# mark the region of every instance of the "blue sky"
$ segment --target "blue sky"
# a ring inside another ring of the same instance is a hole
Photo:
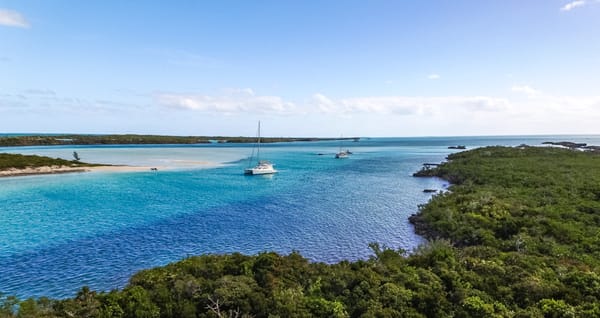
[[[144,133],[190,135],[253,135],[257,120],[263,120],[263,134],[275,136],[399,136],[600,133],[600,0],[408,1],[120,1],[0,1],[0,132]]]

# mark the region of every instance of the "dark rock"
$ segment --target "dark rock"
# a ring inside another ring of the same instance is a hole
[[[557,142],[552,142],[546,141],[548,142],[544,142],[541,144],[545,144],[552,145],[561,146],[573,149],[578,148],[582,148],[587,146],[587,144],[585,143],[577,143],[565,141]]]

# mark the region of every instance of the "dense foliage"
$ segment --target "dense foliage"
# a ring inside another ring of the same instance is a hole
[[[12,168],[20,169],[27,168],[32,168],[46,166],[60,166],[79,167],[94,166],[91,164],[84,163],[77,161],[70,161],[56,158],[44,157],[46,156],[28,155],[14,154],[0,153],[0,170],[4,170]]]
[[[421,174],[443,177],[454,183],[447,192],[436,194],[412,219],[419,231],[432,240],[409,255],[373,244],[371,259],[333,264],[311,263],[296,253],[285,256],[270,253],[248,256],[237,254],[196,256],[162,267],[138,272],[123,290],[97,294],[84,287],[74,299],[58,300],[43,299],[19,301],[13,297],[5,297],[0,303],[0,317],[14,317],[17,303],[20,308],[19,317],[483,317],[600,317],[600,155],[553,148],[517,148],[489,147],[451,155],[448,162]]]
[[[256,137],[232,137],[216,136],[212,137],[202,136],[172,136],[150,135],[137,135],[130,134],[126,135],[59,135],[26,136],[0,137],[0,146],[25,146],[48,145],[91,145],[114,144],[197,144],[214,142],[223,143],[252,143],[256,142]],[[273,137],[262,137],[261,142],[266,143],[281,142],[304,141],[333,140],[329,138],[295,138]]]

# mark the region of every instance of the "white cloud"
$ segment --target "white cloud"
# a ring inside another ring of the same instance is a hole
[[[4,9],[0,9],[0,25],[8,26],[10,27],[14,27],[29,28],[30,26],[28,22],[19,12],[11,10]]]
[[[540,96],[542,94],[541,91],[535,89],[527,85],[513,85],[511,89],[513,92],[520,93],[524,94],[531,98],[534,97]]]
[[[564,11],[569,11],[575,8],[584,6],[588,2],[585,0],[577,0],[566,4],[559,10]]]
[[[434,74],[436,73],[432,74],[431,74],[427,76],[428,79],[433,80],[437,80],[441,78],[442,77],[438,74]]]
[[[327,97],[319,93],[315,93],[312,97],[310,104],[311,104],[317,107],[317,109],[321,112],[327,113],[331,113],[335,112],[337,107],[333,101]]]
[[[519,134],[598,133],[597,123],[600,119],[600,96],[563,96],[547,95],[528,86],[514,86],[513,91],[527,94],[528,98],[506,98],[487,96],[444,96],[438,97],[382,96],[335,99],[328,98],[322,94],[313,95],[312,104],[320,107],[313,108],[312,112],[321,112],[329,118],[344,117],[346,121],[354,120],[368,122],[371,130],[392,131],[400,131],[404,134],[415,135],[439,134],[444,135],[461,134],[465,135],[488,134]],[[391,123],[398,123],[396,127]]]
[[[100,97],[92,98],[82,98],[63,95],[50,89],[36,88],[9,93],[0,93],[0,124],[11,129],[20,125],[19,129],[41,129],[38,127],[52,127],[47,131],[71,130],[104,132],[137,130],[146,133],[155,133],[212,134],[239,135],[248,133],[241,128],[248,118],[277,117],[270,126],[270,134],[286,136],[338,136],[341,131],[346,135],[385,136],[514,134],[565,134],[572,133],[597,134],[600,120],[600,96],[572,96],[550,95],[526,85],[516,85],[511,89],[516,93],[535,96],[535,98],[527,98],[507,92],[507,97],[481,96],[378,96],[330,97],[323,93],[314,94],[306,101],[296,104],[278,96],[260,95],[251,89],[229,89],[214,95],[165,93],[152,95],[124,94],[127,99],[104,100]],[[60,122],[59,126],[52,126],[49,122]],[[149,103],[147,98],[154,98],[155,104]],[[26,115],[32,120],[24,120]],[[179,109],[189,111],[173,111]]]
[[[138,104],[116,100],[95,99],[87,97],[83,98],[75,96],[64,96],[51,89],[47,89],[31,88],[17,93],[0,95],[0,111],[12,111],[17,110],[39,114],[56,114],[61,113],[80,114],[82,117],[99,114],[115,114],[130,111],[135,111],[141,109]]]
[[[244,113],[255,114],[288,114],[295,111],[295,105],[277,96],[264,96],[256,95],[253,90],[247,88],[245,89],[230,89],[223,92],[223,94],[215,96],[192,94],[159,94],[155,95],[155,100],[160,104],[167,107],[199,111],[211,113],[234,114]]]
[[[362,97],[341,99],[336,101],[332,100],[321,94],[314,94],[310,104],[316,107],[316,111],[332,114],[348,115],[355,114],[407,115],[429,115],[442,114],[449,111],[452,112],[462,111],[467,112],[493,112],[505,110],[511,105],[507,99],[479,96],[461,96],[427,97],[391,96],[384,96]]]

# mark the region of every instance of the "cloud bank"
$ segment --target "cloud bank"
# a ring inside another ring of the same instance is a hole
[[[139,96],[127,102],[65,96],[51,89],[32,88],[13,93],[0,93],[0,123],[10,128],[13,123],[19,123],[19,129],[39,129],[40,123],[45,123],[49,128],[52,123],[59,123],[59,129],[78,130],[67,126],[84,121],[86,129],[97,131],[117,130],[132,131],[131,121],[138,124],[137,128],[151,134],[154,130],[166,133],[176,131],[186,134],[198,133],[198,125],[208,130],[204,133],[242,134],[246,132],[237,129],[249,120],[271,118],[272,135],[296,135],[335,136],[343,132],[366,136],[476,135],[487,134],[548,134],[571,133],[599,133],[597,124],[600,120],[600,96],[566,96],[548,94],[531,86],[521,84],[507,87],[508,94],[502,97],[494,96],[376,96],[332,97],[320,92],[295,103],[280,96],[260,94],[250,89],[228,89],[213,95],[194,93],[161,93]],[[221,125],[225,120],[229,125],[226,131],[220,131]],[[29,128],[21,125],[31,122],[33,126]]]
[[[509,90],[517,94],[514,98],[487,96],[369,96],[341,98],[331,98],[322,93],[316,93],[302,103],[296,103],[279,96],[257,94],[251,89],[228,89],[217,95],[166,93],[155,94],[153,98],[157,105],[167,109],[234,116],[257,115],[301,115],[352,116],[359,117],[365,115],[411,117],[428,119],[434,117],[460,117],[468,120],[470,116],[486,116],[499,117],[506,116],[559,117],[568,113],[578,112],[587,116],[600,116],[600,96],[558,96],[546,94],[528,85],[514,85]],[[519,97],[524,95],[526,99]]]
[[[513,85],[511,89],[513,92],[520,93],[527,95],[529,97],[536,97],[541,95],[542,93],[539,91],[527,85]]]
[[[0,25],[11,27],[28,28],[31,26],[26,19],[18,12],[13,10],[3,9],[0,8]]]
[[[563,11],[570,11],[578,7],[586,6],[587,2],[586,0],[577,0],[569,3],[568,3],[562,7],[561,8],[560,10]]]
[[[379,96],[347,98],[337,100],[333,100],[320,93],[312,95],[310,104],[316,111],[329,114],[350,115],[370,114],[387,115],[431,115],[440,114],[448,111],[493,112],[506,110],[510,104],[507,99],[482,96],[456,96],[434,97],[389,96]]]
[[[240,113],[265,114],[284,114],[293,113],[296,107],[293,102],[288,102],[277,96],[262,96],[255,94],[253,90],[248,88],[244,89],[231,89],[225,90],[222,94],[213,96],[208,95],[168,93],[155,95],[155,99],[159,104],[170,108],[190,110],[212,113],[218,113],[230,115]]]

